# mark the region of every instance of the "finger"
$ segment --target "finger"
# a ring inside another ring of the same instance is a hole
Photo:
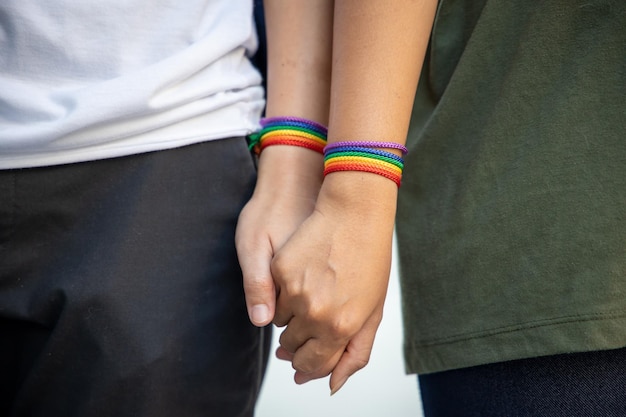
[[[331,373],[342,356],[344,350],[344,346],[339,346],[332,352],[327,352],[318,356],[316,363],[312,364],[310,356],[305,357],[310,353],[306,351],[318,351],[320,347],[326,344],[316,339],[311,339],[293,355],[292,362],[292,367],[297,370],[293,378],[297,384],[303,384],[312,380],[326,377]],[[313,365],[313,369],[308,367]]]
[[[358,371],[366,366],[370,358],[376,331],[380,322],[380,318],[373,316],[366,322],[361,331],[354,336],[348,344],[345,351],[332,371],[332,374],[329,383],[331,391],[332,396],[347,382],[348,378]]]
[[[281,334],[279,338],[279,345],[289,352],[294,353],[312,337],[312,333],[314,330],[314,326],[299,317],[292,317],[289,322],[287,327]],[[278,308],[279,311],[282,308]]]
[[[270,270],[270,265],[272,256],[272,252],[269,240],[264,244],[260,243],[251,248],[246,246],[238,245],[237,250],[239,260],[243,276],[243,284],[247,308],[250,320],[255,325],[261,327],[270,324],[275,314],[276,295],[276,291]]]
[[[278,293],[275,301],[276,305],[273,320],[274,324],[279,327],[283,327],[290,323],[293,317],[293,310],[291,307],[288,297],[283,293],[281,293],[279,288]]]
[[[291,362],[293,358],[294,354],[289,352],[285,349],[282,347],[278,347],[276,351],[276,357],[279,359]]]
[[[304,374],[312,374],[322,372],[325,367],[329,366],[329,362],[333,362],[331,368],[326,371],[330,372],[339,359],[347,344],[347,341],[341,341],[328,338],[323,339],[310,337],[305,340],[302,344],[295,349],[281,345],[287,351],[293,353],[292,364],[294,369],[298,372]],[[292,325],[291,322],[287,329],[283,335],[287,332]]]
[[[290,321],[284,332],[280,335],[279,343],[287,351],[294,354],[292,364],[297,373],[303,375],[297,379],[303,381],[323,377],[330,373],[338,361],[351,338],[361,330],[361,326],[351,320],[341,320],[335,316],[332,320],[316,320],[308,316],[295,315]],[[318,314],[312,314],[314,318]],[[279,297],[279,306],[281,301]]]

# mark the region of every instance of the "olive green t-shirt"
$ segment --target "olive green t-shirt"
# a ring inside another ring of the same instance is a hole
[[[626,0],[441,0],[415,104],[397,218],[404,319],[406,364],[408,372],[427,373],[494,362],[562,353],[626,347]]]

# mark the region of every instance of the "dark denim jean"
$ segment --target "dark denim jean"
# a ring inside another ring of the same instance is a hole
[[[233,138],[141,155],[53,167],[0,171],[0,416],[90,417],[252,416],[268,356],[270,329],[259,329],[250,324],[246,313],[241,274],[233,244],[237,215],[251,193],[255,179],[254,164],[243,138]]]
[[[450,416],[481,417],[626,417],[626,349],[557,355],[498,363],[419,376],[421,394],[426,417],[446,417]]]

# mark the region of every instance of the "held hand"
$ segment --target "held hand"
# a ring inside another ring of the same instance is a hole
[[[235,241],[239,260],[241,266],[248,313],[252,323],[257,326],[264,326],[270,323],[274,317],[276,294],[274,283],[270,270],[270,263],[275,253],[288,239],[313,210],[321,182],[321,156],[307,149],[275,146],[265,150],[259,162],[259,173],[254,195],[241,212],[238,222]]]
[[[346,172],[332,174],[326,177],[314,212],[303,224],[275,256],[270,268],[279,292],[274,322],[280,326],[288,325],[280,338],[280,347],[276,353],[279,358],[291,361],[296,372],[294,381],[301,383],[332,374],[330,382],[332,393],[336,392],[352,374],[365,366],[368,362],[376,331],[381,320],[390,271],[392,239],[397,189],[394,183],[385,178],[369,173]]]

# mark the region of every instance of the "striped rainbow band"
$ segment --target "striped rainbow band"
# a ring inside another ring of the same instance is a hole
[[[250,149],[254,149],[257,154],[260,154],[266,147],[274,145],[284,145],[297,146],[307,148],[323,154],[323,150],[326,145],[327,128],[320,124],[306,119],[294,117],[274,117],[261,119],[261,130],[249,136],[250,145]]]
[[[390,142],[368,142],[337,142],[326,146],[324,153],[325,157],[324,166],[324,175],[340,171],[358,171],[374,173],[390,179],[395,182],[398,187],[401,185],[401,179],[404,166],[403,158],[390,152],[381,150],[378,148],[387,148],[400,149],[405,155],[407,151],[405,147],[396,143]]]

